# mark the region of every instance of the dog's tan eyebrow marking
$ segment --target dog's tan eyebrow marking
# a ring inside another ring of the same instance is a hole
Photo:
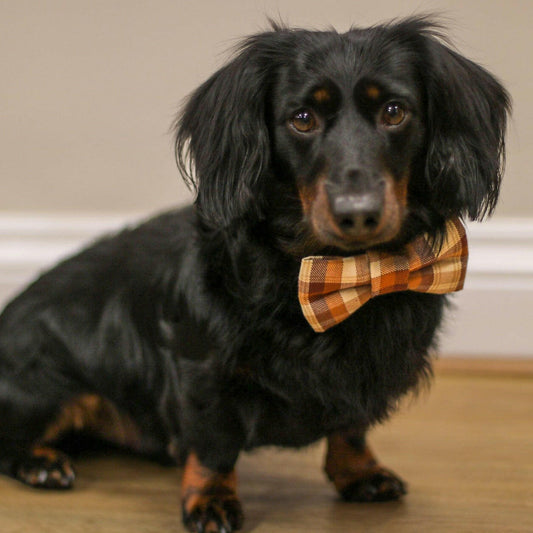
[[[326,88],[317,88],[313,93],[313,96],[314,100],[318,103],[325,103],[331,100],[331,95],[330,91]]]
[[[366,85],[365,92],[367,97],[373,100],[377,100],[380,96],[381,94],[381,90],[375,85],[371,84],[367,86]]]

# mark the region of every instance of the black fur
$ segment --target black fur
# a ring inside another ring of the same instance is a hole
[[[438,235],[446,217],[459,216],[480,219],[493,211],[499,192],[509,98],[502,87],[487,71],[451,50],[439,37],[438,28],[422,17],[365,29],[354,29],[344,34],[278,28],[246,39],[233,59],[193,93],[177,123],[177,160],[198,194],[195,206],[171,212],[101,241],[43,275],[7,306],[0,319],[0,465],[8,474],[69,401],[82,393],[98,393],[135,419],[145,436],[137,450],[153,453],[176,441],[183,451],[194,449],[204,466],[220,472],[232,470],[240,451],[263,445],[303,446],[339,429],[356,429],[360,434],[387,417],[400,399],[430,373],[429,353],[434,347],[447,297],[407,292],[377,297],[344,322],[322,334],[314,333],[302,316],[297,297],[298,262],[304,254],[345,254],[351,251],[317,238],[303,213],[297,187],[311,184],[328,163],[331,175],[344,173],[352,155],[366,169],[383,165],[396,178],[409,172],[407,207],[400,230],[390,241],[375,244],[382,248],[397,247],[423,231]],[[331,109],[319,111],[325,120],[324,133],[302,143],[287,131],[288,112],[298,111],[300,95],[315,83],[333,83]],[[391,134],[375,130],[373,105],[356,92],[362,80],[376,83],[396,100],[395,86],[410,106],[412,118],[408,128]]]

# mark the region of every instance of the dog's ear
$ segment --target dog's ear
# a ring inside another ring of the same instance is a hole
[[[197,191],[196,205],[205,223],[214,228],[223,228],[249,214],[260,215],[263,179],[270,166],[270,148],[269,133],[266,121],[267,98],[274,68],[273,52],[275,48],[276,32],[268,32],[248,39],[242,44],[236,57],[212,76],[191,95],[176,125],[176,153],[178,165],[185,178]]]
[[[493,212],[498,198],[505,155],[505,135],[507,114],[510,110],[510,98],[500,83],[482,67],[463,57],[433,37],[428,37],[425,44],[427,53],[422,75],[425,79],[427,110],[428,143],[425,164],[425,174],[435,208],[445,216],[460,214],[474,220],[479,220]]]

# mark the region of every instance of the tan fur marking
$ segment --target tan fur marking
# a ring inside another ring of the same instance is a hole
[[[398,204],[403,207],[407,207],[407,195],[408,191],[409,175],[405,175],[400,181],[396,182],[395,187],[395,194]]]
[[[328,449],[326,459],[325,470],[329,478],[334,484],[337,490],[340,492],[353,482],[363,479],[367,477],[374,472],[378,472],[381,468],[371,451],[367,446],[361,452],[353,448],[341,434],[333,434],[328,439]]]
[[[214,497],[221,499],[236,499],[237,482],[237,478],[235,470],[225,474],[215,472],[203,466],[194,452],[191,452],[188,457],[184,469],[182,481],[182,499],[184,507],[187,513],[191,513],[195,509],[206,505],[207,501]]]
[[[326,176],[317,182],[317,189],[312,208],[312,223],[315,229],[322,233],[324,229],[336,234],[339,238],[343,238],[343,233],[337,224],[333,215],[325,184],[326,180]]]
[[[51,463],[58,461],[60,457],[59,452],[53,448],[43,447],[35,447],[30,454],[34,457],[45,458]]]
[[[380,89],[377,86],[373,85],[368,85],[365,90],[367,97],[373,100],[377,100],[380,97],[381,93]]]
[[[408,179],[408,175],[397,182],[390,173],[385,173],[385,190],[383,212],[378,230],[381,234],[384,241],[394,238],[399,232],[404,219],[407,205]]]
[[[327,176],[324,174],[317,179],[310,187],[300,187],[299,193],[304,213],[310,222],[316,235],[320,235],[326,227],[331,232],[335,233],[338,237],[342,238],[343,234],[337,225],[333,216],[326,189],[326,182]]]
[[[140,431],[130,417],[119,411],[113,403],[97,395],[86,394],[79,397],[65,405],[54,422],[47,428],[42,438],[42,442],[53,442],[69,431],[86,431],[100,438],[139,450],[141,438]]]
[[[310,186],[303,186],[298,189],[299,196],[303,211],[304,215],[309,216],[316,194],[316,183],[314,183]]]
[[[327,88],[320,88],[316,90],[315,90],[313,94],[313,96],[314,100],[318,103],[323,103],[327,102],[331,99],[331,95]]]

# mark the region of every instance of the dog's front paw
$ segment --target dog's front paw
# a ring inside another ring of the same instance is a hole
[[[369,476],[363,476],[359,479],[355,479],[339,491],[340,495],[345,501],[356,502],[377,502],[397,500],[407,493],[407,487],[405,482],[394,473],[384,468],[380,468],[375,471],[369,472]]]
[[[221,491],[219,487],[216,491],[207,491],[203,493],[189,495],[183,502],[183,521],[185,526],[193,533],[230,533],[236,531],[242,527],[243,519],[243,513],[241,504],[233,491]]]
[[[339,494],[345,501],[358,502],[375,502],[397,500],[407,493],[407,485],[398,475],[380,465],[370,449],[361,438],[350,438],[350,434],[336,433],[329,436],[325,470],[329,478],[334,484]]]
[[[184,470],[182,485],[182,508],[184,525],[193,533],[231,533],[241,528],[243,521],[243,513],[241,504],[236,494],[237,479],[235,469],[224,473],[211,470],[201,463],[195,453],[190,453],[187,458]]]

